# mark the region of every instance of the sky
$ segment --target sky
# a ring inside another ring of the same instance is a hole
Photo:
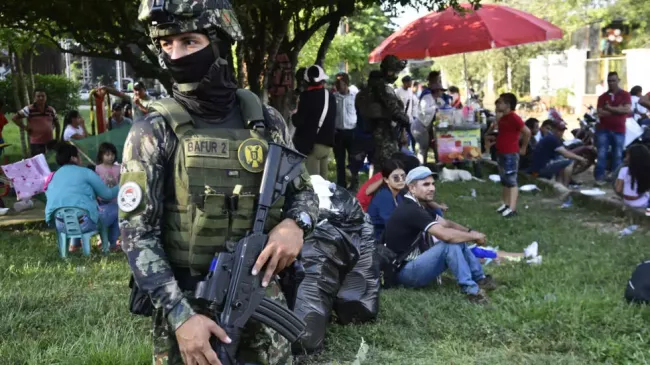
[[[398,29],[408,24],[423,15],[429,11],[423,9],[419,12],[414,8],[409,6],[403,7],[399,6],[404,12],[402,15],[396,18],[393,18],[393,22],[397,25]]]

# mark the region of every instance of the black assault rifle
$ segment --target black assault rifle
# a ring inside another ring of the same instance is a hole
[[[301,163],[306,157],[286,147],[270,142],[268,151],[253,228],[245,237],[238,242],[234,253],[224,252],[216,254],[205,280],[199,283],[195,293],[197,298],[210,301],[210,309],[215,316],[220,313],[218,323],[232,340],[231,344],[221,343],[214,335],[210,342],[223,365],[235,365],[237,349],[242,330],[250,318],[254,319],[272,328],[291,342],[295,342],[304,332],[306,324],[291,311],[277,302],[265,297],[266,288],[262,287],[261,282],[263,271],[256,276],[251,275],[254,264],[267,243],[269,236],[263,232],[270,207],[286,192],[287,187],[301,172]]]

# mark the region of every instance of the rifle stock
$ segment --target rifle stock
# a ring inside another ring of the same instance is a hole
[[[214,337],[210,341],[223,365],[236,365],[236,353],[242,330],[248,321],[252,318],[274,329],[291,342],[295,342],[305,330],[305,323],[292,312],[277,302],[265,296],[266,288],[261,286],[261,273],[256,276],[251,275],[254,264],[267,243],[269,237],[263,232],[270,207],[285,193],[289,183],[299,176],[301,169],[301,163],[305,157],[297,152],[275,143],[270,143],[264,171],[253,228],[246,236],[238,242],[234,253],[224,252],[216,254],[205,280],[196,287],[196,297],[208,301],[215,316],[220,312],[218,323],[233,341],[231,344],[224,344]]]

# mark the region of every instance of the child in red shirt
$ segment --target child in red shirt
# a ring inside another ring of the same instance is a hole
[[[504,217],[511,217],[515,215],[518,196],[517,177],[519,162],[519,155],[525,155],[531,135],[530,131],[525,125],[523,121],[514,111],[516,109],[517,99],[515,95],[511,93],[505,93],[500,95],[496,103],[496,110],[502,115],[498,122],[498,135],[496,141],[497,157],[503,192],[502,196],[503,200],[503,204],[496,210]],[[520,134],[523,134],[522,144],[520,148]]]

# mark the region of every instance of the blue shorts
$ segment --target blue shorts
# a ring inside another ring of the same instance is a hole
[[[519,154],[515,153],[510,154],[497,154],[497,160],[499,168],[499,173],[502,186],[510,188],[517,187],[517,177],[519,161]]]
[[[551,161],[543,168],[539,171],[538,176],[547,179],[551,179],[559,174],[563,170],[570,165],[574,161],[567,159],[560,159]]]

